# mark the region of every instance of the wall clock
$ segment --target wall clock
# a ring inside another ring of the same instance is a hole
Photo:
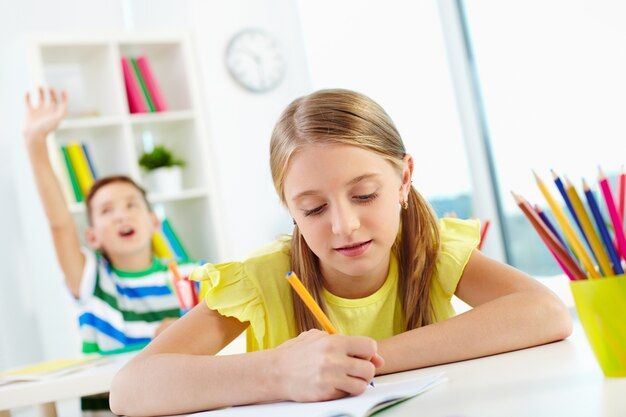
[[[259,93],[270,91],[280,84],[285,75],[286,67],[285,61],[278,44],[274,38],[266,32],[259,29],[246,29],[234,35],[227,46],[225,59],[227,68],[235,81],[249,91]]]

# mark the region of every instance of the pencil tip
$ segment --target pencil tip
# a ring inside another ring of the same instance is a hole
[[[534,170],[532,170],[533,176],[534,174],[535,179],[537,182],[541,182],[541,180],[538,175]]]
[[[289,278],[293,273],[293,271],[289,271],[285,276],[285,278]]]

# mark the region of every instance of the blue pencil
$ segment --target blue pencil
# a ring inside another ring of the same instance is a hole
[[[555,183],[561,195],[565,202],[570,213],[572,217],[575,221],[581,234],[585,240],[587,246],[593,254],[593,250],[589,241],[585,233],[571,202],[563,184],[559,176],[551,169],[552,176]]]
[[[601,213],[594,195],[586,181],[583,178],[583,190],[597,226],[613,267],[614,273],[620,275],[624,273],[620,260],[614,246],[610,235]]]
[[[541,219],[563,246],[564,248],[568,248],[568,247],[563,239],[562,239],[557,230],[553,225],[543,210],[536,203],[534,207],[536,213],[538,214]]]

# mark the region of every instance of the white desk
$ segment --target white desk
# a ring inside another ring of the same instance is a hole
[[[0,386],[0,417],[9,415],[8,410],[25,406],[39,406],[40,415],[49,416],[56,416],[55,402],[57,401],[108,392],[113,378],[116,373],[135,353],[131,352],[112,357],[110,362],[100,365],[88,368],[56,378],[44,381],[30,382],[19,382]]]
[[[445,371],[448,381],[416,397],[380,413],[380,417],[410,416],[431,417],[573,417],[626,417],[626,378],[605,378],[597,364],[580,325],[576,322],[573,335],[564,341],[538,347],[472,360],[379,377],[375,381],[390,381],[410,375],[423,375]]]

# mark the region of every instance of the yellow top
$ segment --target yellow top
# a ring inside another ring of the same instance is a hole
[[[253,351],[275,347],[297,335],[293,311],[291,286],[284,277],[290,269],[290,237],[273,242],[242,262],[232,262],[220,264],[207,264],[194,270],[190,279],[202,281],[201,296],[210,308],[225,316],[231,316],[250,324],[247,330],[247,351]],[[378,340],[403,332],[403,320],[400,303],[397,293],[398,275],[397,260],[392,255],[387,278],[383,286],[374,293],[362,299],[347,299],[336,296],[325,290],[323,294],[326,305],[326,313],[340,334],[365,335]],[[479,244],[479,222],[475,220],[446,219],[439,221],[441,236],[441,250],[431,288],[431,301],[434,320],[439,321],[452,317],[455,313],[450,301],[472,252]]]

